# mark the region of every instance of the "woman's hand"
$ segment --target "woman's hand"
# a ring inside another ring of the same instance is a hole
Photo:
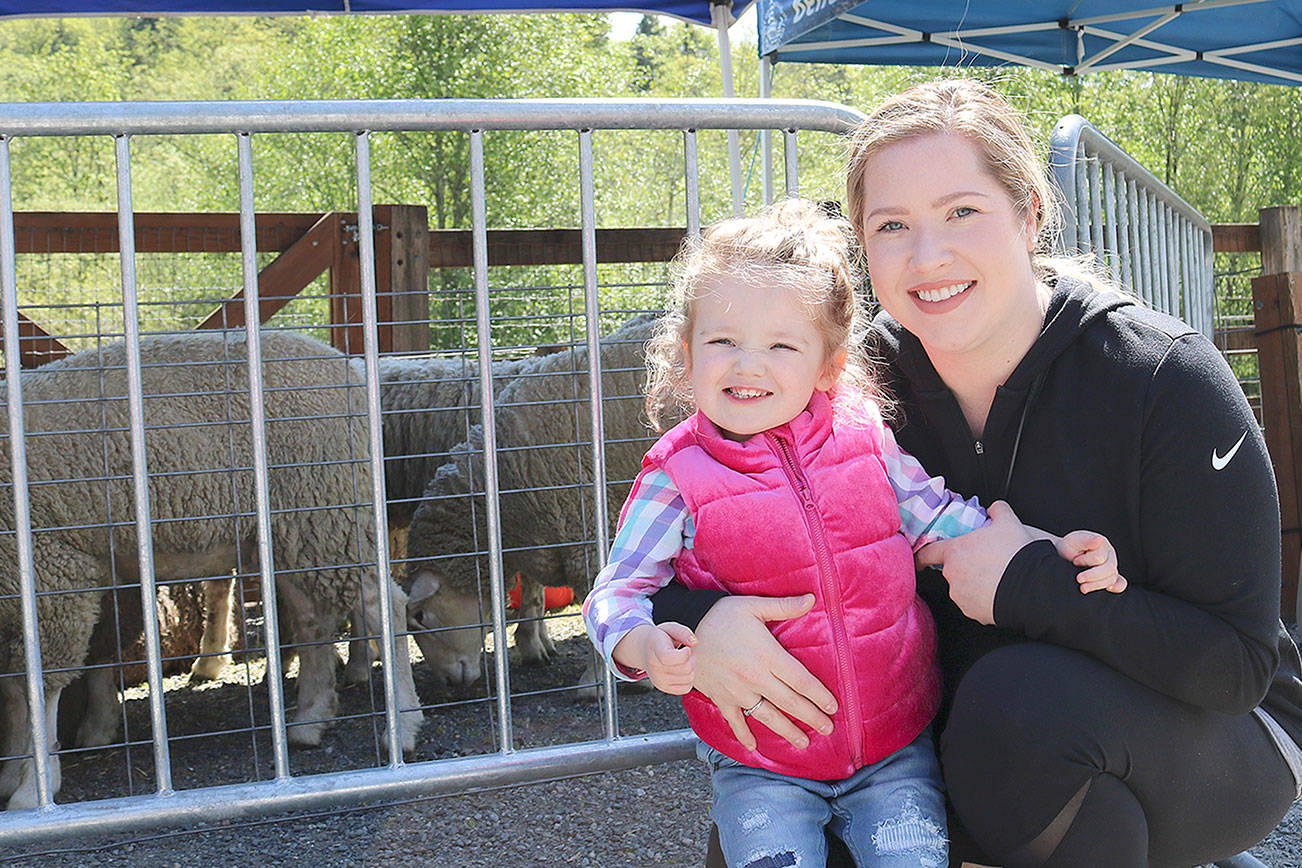
[[[1006,567],[1016,553],[1035,538],[1005,501],[995,501],[987,510],[992,523],[985,527],[951,539],[928,544],[915,554],[917,567],[940,566],[949,586],[950,597],[966,616],[985,625],[994,625],[993,607],[996,591]]]
[[[764,622],[790,619],[807,613],[815,602],[812,594],[795,597],[774,597],[731,596],[718,601],[705,615],[696,627],[696,671],[694,687],[717,704],[741,744],[751,750],[757,746],[746,717],[757,720],[800,749],[808,745],[808,737],[790,718],[802,721],[817,732],[830,733],[833,725],[828,715],[836,711],[837,702],[828,689],[778,643]]]

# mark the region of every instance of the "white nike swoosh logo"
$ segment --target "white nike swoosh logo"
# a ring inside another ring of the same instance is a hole
[[[1211,465],[1214,471],[1219,471],[1228,465],[1244,441],[1248,432],[1246,430],[1224,457],[1219,456],[1214,448],[1211,458]]]

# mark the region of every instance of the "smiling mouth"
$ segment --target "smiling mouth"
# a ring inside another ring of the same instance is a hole
[[[753,399],[767,396],[773,393],[764,390],[730,387],[724,389],[724,392],[732,397],[745,400]]]
[[[941,302],[960,294],[973,286],[976,281],[969,281],[951,284],[940,288],[919,290],[914,294],[921,300],[927,302]]]

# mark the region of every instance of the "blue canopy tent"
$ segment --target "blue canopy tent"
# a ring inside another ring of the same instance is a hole
[[[1178,74],[1302,85],[1302,0],[1194,0],[1182,3],[1158,3],[1153,0],[1004,0],[995,3],[958,0],[759,0],[759,52],[772,62],[788,61],[896,65],[1025,65],[1073,75],[1117,69],[1141,69]]]
[[[712,6],[735,7],[738,14],[753,1],[712,3],[708,0],[658,0],[654,2],[619,2],[615,0],[314,0],[207,0],[201,3],[190,0],[0,0],[0,17],[65,16],[109,16],[113,15],[152,16],[184,14],[209,15],[354,14],[491,13],[548,12],[591,12],[633,11],[664,14],[705,25],[713,25]]]

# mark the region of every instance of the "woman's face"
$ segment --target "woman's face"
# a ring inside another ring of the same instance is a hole
[[[1022,215],[987,167],[981,149],[965,137],[936,132],[889,145],[867,160],[863,186],[863,213],[854,216],[862,229],[868,268],[874,291],[883,308],[919,339],[935,361],[938,356],[959,357],[972,361],[1020,359],[1038,333],[1044,314],[1029,255],[1035,243],[1034,215]]]

